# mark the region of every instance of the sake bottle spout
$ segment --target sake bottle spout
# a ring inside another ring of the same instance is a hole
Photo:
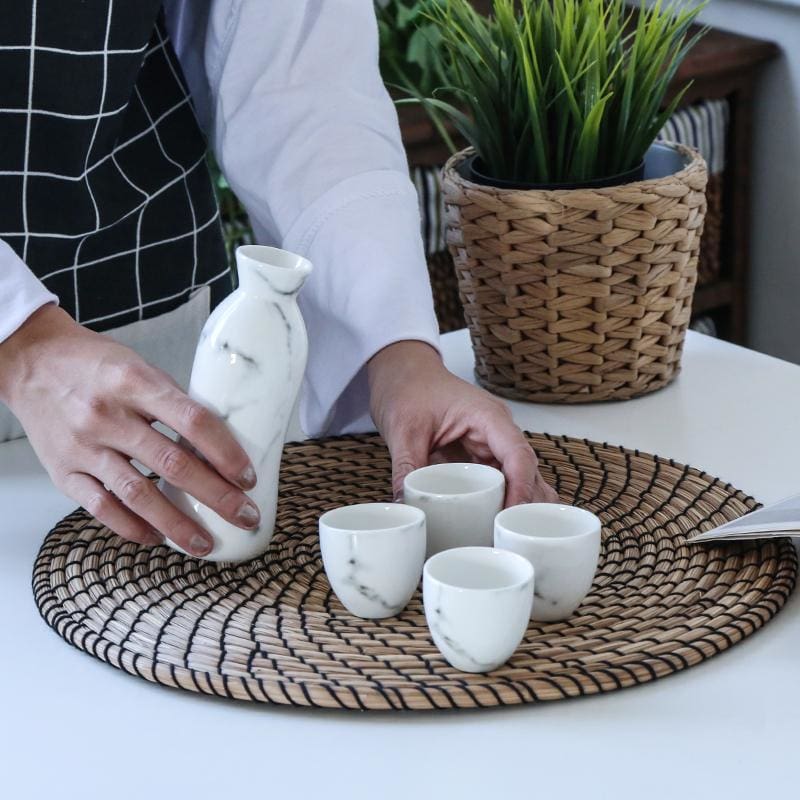
[[[245,245],[237,248],[236,257],[239,286],[246,291],[258,294],[272,293],[281,296],[293,296],[299,291],[312,269],[311,261],[301,256],[278,248],[259,245]]]

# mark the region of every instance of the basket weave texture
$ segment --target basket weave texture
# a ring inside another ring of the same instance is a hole
[[[698,256],[706,206],[707,166],[695,149],[673,144],[686,160],[686,166],[674,175],[606,188],[566,190],[512,190],[474,184],[462,177],[457,168],[471,151],[465,150],[449,159],[443,171],[447,242],[455,263],[460,293],[476,357],[476,375],[481,385],[501,396],[532,401],[572,403],[631,398],[663,387],[677,375],[697,277]]]
[[[120,539],[80,509],[61,521],[46,538],[34,565],[33,592],[43,619],[66,641],[99,659],[146,680],[190,691],[255,702],[356,710],[427,710],[518,705],[608,692],[654,680],[689,667],[727,649],[768,622],[784,604],[796,581],[797,554],[788,539],[708,546],[687,544],[687,536],[744,514],[756,506],[752,498],[701,471],[641,453],[575,439],[530,435],[545,475],[566,502],[575,502],[600,515],[603,525],[601,560],[590,595],[568,621],[549,624],[531,623],[518,650],[505,666],[485,675],[469,675],[452,669],[431,641],[418,592],[401,615],[385,620],[363,620],[348,614],[331,591],[321,563],[317,526],[319,514],[344,503],[391,500],[391,463],[383,441],[372,435],[286,445],[275,534],[266,557],[236,565],[199,562],[163,546],[148,550]]]

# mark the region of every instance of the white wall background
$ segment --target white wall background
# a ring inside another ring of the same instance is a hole
[[[800,0],[711,0],[701,16],[702,21],[716,27],[774,41],[784,50],[781,58],[765,67],[758,87],[756,100],[752,181],[753,185],[750,296],[750,347],[800,364]]]

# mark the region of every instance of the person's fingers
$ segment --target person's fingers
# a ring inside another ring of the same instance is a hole
[[[461,441],[456,441],[438,448],[434,453],[430,454],[429,463],[452,463],[469,462],[473,460],[472,456]]]
[[[507,477],[506,506],[535,502],[550,503],[559,503],[560,499],[555,491],[544,479],[538,469],[538,460],[533,450],[526,444],[528,454],[521,449],[511,454],[503,464],[503,470]]]
[[[506,478],[506,505],[509,506],[533,501],[536,490],[536,479],[538,471],[538,464],[535,454],[522,433],[507,414],[499,413],[485,420],[485,434],[487,443],[494,456],[499,462]]]
[[[255,529],[260,521],[260,514],[256,505],[240,490],[228,482],[185,448],[142,422],[137,427],[137,432],[124,443],[114,443],[118,450],[124,445],[126,455],[132,457],[178,488],[184,490],[232,524],[247,530]]]
[[[499,413],[486,420],[486,440],[495,458],[499,461],[506,478],[506,492],[505,505],[510,506],[532,502],[558,502],[557,495],[544,481],[539,472],[536,454],[510,416],[504,413]]]
[[[104,481],[121,503],[185,551],[201,557],[207,555],[213,547],[213,541],[210,535],[199,525],[172,505],[150,480],[139,472],[119,454],[108,454],[95,476]]]
[[[519,447],[507,454],[501,463],[506,479],[506,491],[505,506],[511,506],[535,501],[537,493],[537,466],[535,457],[530,447],[526,443],[524,447]]]
[[[82,473],[71,473],[64,478],[60,488],[73,499],[80,504],[94,517],[121,537],[139,544],[152,546],[163,543],[163,538],[144,520],[126,508],[93,477]]]
[[[534,496],[532,502],[555,503],[560,503],[561,501],[555,489],[548,484],[537,469],[537,475],[536,484],[534,488]]]
[[[500,462],[492,455],[487,446],[477,447],[472,443],[468,446],[459,441],[436,450],[431,453],[429,459],[429,464],[454,463],[474,463],[487,465],[498,469],[502,469]]]
[[[408,425],[400,425],[387,440],[392,462],[392,484],[393,496],[396,501],[402,499],[404,479],[411,472],[429,463],[429,437],[423,434],[420,430]]]
[[[252,489],[256,484],[257,478],[254,468],[244,450],[221,419],[209,409],[189,397],[166,381],[159,381],[158,387],[147,393],[146,399],[138,409],[147,419],[160,421],[175,431],[195,448],[223,478],[246,490]]]

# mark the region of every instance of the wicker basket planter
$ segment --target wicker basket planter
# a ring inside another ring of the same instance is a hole
[[[443,175],[447,243],[455,263],[461,297],[476,357],[476,377],[485,388],[504,397],[539,402],[587,402],[630,398],[662,388],[677,375],[696,282],[699,247],[706,208],[707,169],[701,155],[683,145],[672,145],[684,167],[670,175],[607,188],[563,190],[508,190],[466,181],[457,168],[471,151],[463,151],[446,162]]]

